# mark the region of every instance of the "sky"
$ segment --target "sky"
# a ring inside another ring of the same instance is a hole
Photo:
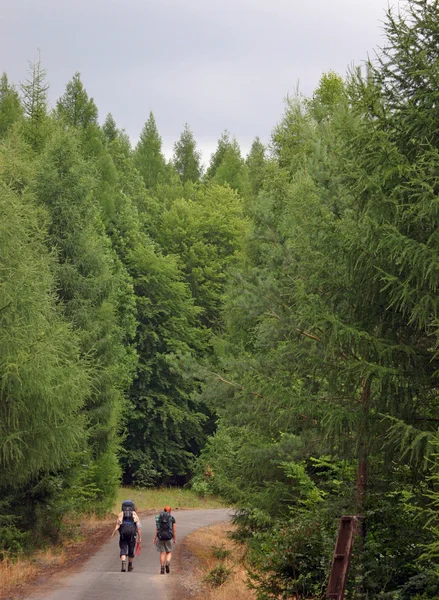
[[[385,42],[383,26],[388,5],[397,10],[402,0],[2,0],[0,15],[0,72],[6,72],[10,82],[18,84],[26,79],[29,61],[36,61],[39,51],[50,87],[49,96],[52,107],[63,93],[66,84],[78,71],[88,93],[97,103],[101,123],[111,111],[119,128],[125,129],[135,145],[151,110],[155,117],[166,157],[172,157],[173,146],[187,122],[193,132],[206,164],[222,132],[227,129],[238,141],[245,155],[256,135],[267,145],[273,129],[282,117],[285,98],[298,90],[305,95],[311,95],[323,73],[332,70],[344,76],[353,65],[359,66]]]

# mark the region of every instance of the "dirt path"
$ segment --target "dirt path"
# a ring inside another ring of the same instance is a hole
[[[172,586],[167,578],[172,577],[173,567],[181,570],[185,565],[178,565],[179,553],[174,554],[175,563],[171,565],[171,573],[167,575],[160,575],[159,556],[152,542],[154,531],[154,515],[142,518],[142,554],[135,559],[133,572],[120,573],[120,566],[118,542],[116,536],[105,545],[73,573],[66,575],[58,574],[34,588],[32,594],[25,596],[24,600],[121,600],[125,598],[137,598],[141,600],[172,600]],[[177,525],[177,538],[178,544],[187,535],[198,528],[230,519],[230,512],[226,509],[204,509],[202,510],[187,510],[173,512]]]

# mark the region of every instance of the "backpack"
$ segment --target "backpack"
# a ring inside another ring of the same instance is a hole
[[[133,514],[135,511],[135,505],[131,500],[127,500],[122,503],[122,507],[123,517],[122,523],[119,529],[120,535],[126,537],[134,537],[137,533],[137,526],[134,520]]]
[[[170,513],[163,510],[157,518],[157,530],[158,528],[157,537],[162,541],[170,541],[173,537],[173,529],[172,531],[173,519]]]

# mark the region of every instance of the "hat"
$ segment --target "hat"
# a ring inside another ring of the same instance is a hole
[[[169,506],[165,506],[164,509],[165,512],[171,512],[171,507]]]

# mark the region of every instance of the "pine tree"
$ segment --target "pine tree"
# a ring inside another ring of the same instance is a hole
[[[205,178],[207,181],[212,179],[216,173],[218,169],[224,158],[227,149],[230,147],[231,143],[229,137],[229,133],[226,129],[222,134],[218,142],[217,148],[211,157],[209,166],[205,174]]]
[[[0,277],[2,281],[0,288],[0,334],[2,391],[0,406],[0,462],[2,469],[1,487],[10,491],[18,488],[31,479],[71,464],[77,451],[86,443],[85,422],[80,412],[90,391],[89,371],[85,361],[79,357],[79,338],[62,316],[55,302],[56,285],[52,272],[53,260],[45,246],[44,213],[34,205],[30,194],[20,195],[0,181],[1,220],[0,225]],[[0,154],[0,177],[3,166]]]
[[[162,152],[162,142],[158,132],[154,116],[151,111],[149,118],[145,124],[141,133],[139,141],[134,152],[134,163],[142,177],[147,188],[153,188],[159,183],[163,183],[166,178],[166,162]]]
[[[20,119],[23,114],[23,110],[18,93],[13,86],[9,85],[6,73],[3,73],[0,82],[0,139],[5,136],[11,125]]]
[[[248,170],[248,175],[252,193],[255,196],[257,196],[263,185],[264,180],[266,176],[266,168],[267,162],[265,154],[266,148],[257,136],[253,141],[249,155],[247,156],[246,163]]]
[[[57,110],[58,116],[71,126],[85,128],[90,125],[97,125],[98,115],[98,110],[92,98],[89,98],[80,78],[80,73],[76,72],[71,81],[67,84],[65,94],[57,101]]]
[[[221,185],[227,184],[233,189],[239,192],[242,197],[247,197],[250,190],[247,167],[244,160],[241,155],[240,147],[235,138],[229,140],[229,134],[226,130],[219,140],[217,149],[211,158],[210,164],[206,172],[205,180]]]
[[[80,136],[72,129],[64,130],[60,129],[55,132],[42,155],[35,187],[37,198],[50,215],[48,244],[56,251],[58,262],[56,272],[59,288],[59,296],[66,317],[71,323],[79,338],[82,355],[91,361],[92,390],[85,407],[88,420],[91,468],[89,472],[95,483],[99,480],[101,484],[98,501],[109,504],[116,490],[119,474],[117,459],[119,421],[122,407],[122,390],[130,384],[131,352],[124,344],[126,333],[122,328],[123,313],[120,309],[122,303],[129,300],[130,294],[123,291],[130,282],[111,248],[110,240],[105,234],[100,214],[100,208],[94,195],[97,182],[93,180],[95,169],[91,163],[82,157]]]
[[[103,130],[108,141],[110,143],[116,139],[118,134],[116,123],[111,113],[110,112],[107,116],[103,126]]]
[[[192,132],[187,124],[185,124],[184,130],[181,135],[179,141],[174,144],[174,149],[173,164],[183,183],[187,181],[196,182],[200,180],[201,172],[201,167],[200,163],[201,157],[200,153],[196,149],[196,143]]]
[[[43,146],[49,124],[48,115],[48,92],[49,86],[46,82],[46,78],[47,72],[42,66],[40,58],[38,61],[33,63],[29,62],[29,77],[21,84],[22,100],[26,119],[24,127],[24,132],[27,142],[31,145],[34,150],[39,150]]]

